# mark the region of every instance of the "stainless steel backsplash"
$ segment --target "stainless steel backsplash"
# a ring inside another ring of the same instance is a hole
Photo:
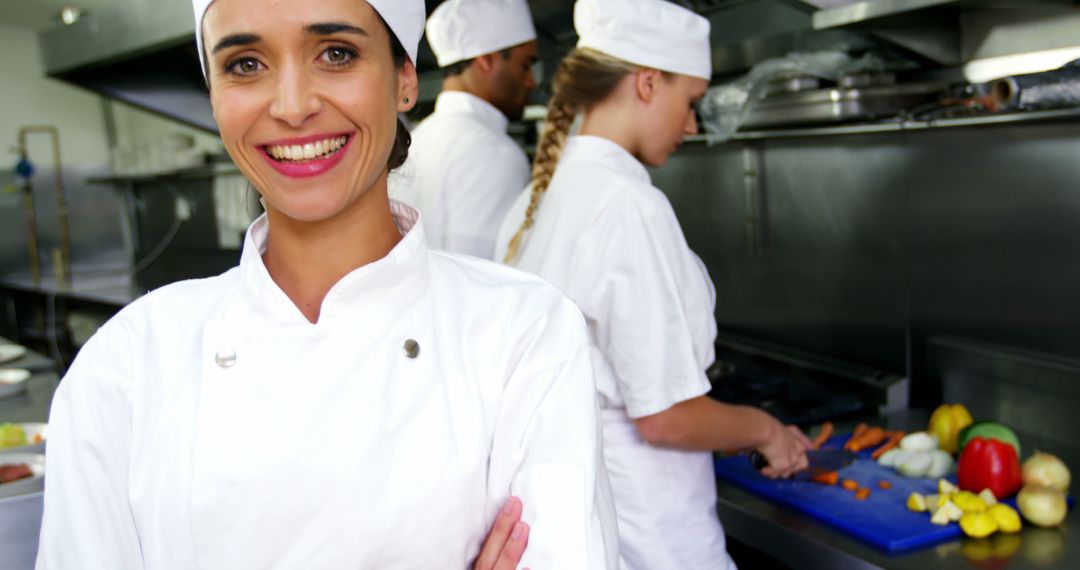
[[[704,259],[719,293],[716,316],[721,329],[911,376],[914,403],[933,403],[942,397],[945,372],[929,364],[928,338],[946,336],[1066,358],[1080,358],[1080,177],[1080,123],[1061,122],[822,137],[736,142],[715,146],[689,145],[654,173],[654,182],[670,196],[691,247]]]

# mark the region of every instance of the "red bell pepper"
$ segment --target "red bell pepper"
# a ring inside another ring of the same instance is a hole
[[[994,439],[975,437],[963,448],[958,464],[958,484],[961,489],[977,493],[989,488],[999,500],[1013,495],[1021,489],[1022,481],[1021,466],[1015,448],[1010,444]]]

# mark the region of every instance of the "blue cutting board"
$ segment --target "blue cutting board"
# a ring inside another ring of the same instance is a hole
[[[719,478],[798,511],[889,553],[905,552],[960,538],[963,534],[958,524],[939,526],[930,524],[930,514],[912,512],[906,508],[907,497],[913,492],[924,494],[937,493],[937,479],[907,478],[892,469],[879,466],[870,457],[870,451],[859,454],[860,459],[839,471],[840,480],[851,479],[872,490],[870,497],[863,501],[855,500],[855,493],[836,486],[823,485],[804,480],[770,480],[756,472],[744,454],[715,460],[715,471]],[[850,435],[842,435],[829,440],[822,449],[839,449]],[[879,489],[878,482],[885,480],[893,484],[890,490]]]

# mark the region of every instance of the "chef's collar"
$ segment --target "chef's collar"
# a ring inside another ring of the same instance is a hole
[[[508,118],[492,104],[481,98],[466,92],[458,91],[444,91],[438,95],[436,102],[435,113],[440,114],[466,113],[474,116],[482,123],[490,129],[500,133],[506,133],[509,123]]]
[[[562,154],[563,160],[601,160],[606,163],[614,165],[620,170],[632,177],[651,184],[651,178],[645,166],[623,147],[607,138],[589,135],[576,135],[568,139]]]
[[[427,249],[423,226],[419,212],[410,206],[391,200],[390,207],[396,227],[402,236],[401,240],[385,257],[356,269],[343,277],[328,292],[322,304],[319,320],[320,325],[354,309],[402,310],[423,291],[427,280]],[[245,296],[257,316],[282,324],[304,324],[309,322],[270,276],[263,261],[269,230],[269,218],[264,214],[249,226],[241,255],[240,270]]]

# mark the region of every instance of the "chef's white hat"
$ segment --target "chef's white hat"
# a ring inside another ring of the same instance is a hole
[[[368,4],[380,15],[415,64],[419,42],[424,28],[426,10],[423,0],[367,0]],[[202,30],[202,21],[207,10],[214,0],[192,0],[195,18],[195,29],[198,52],[203,69],[206,70]]]
[[[708,20],[690,10],[665,0],[577,0],[574,12],[574,24],[579,37],[578,47],[593,49],[637,65],[708,80],[712,74],[711,52],[709,40],[710,24]]]
[[[428,41],[437,58],[438,64],[442,67],[528,42],[536,39],[536,32],[526,0],[446,0],[431,14],[427,24]]]

